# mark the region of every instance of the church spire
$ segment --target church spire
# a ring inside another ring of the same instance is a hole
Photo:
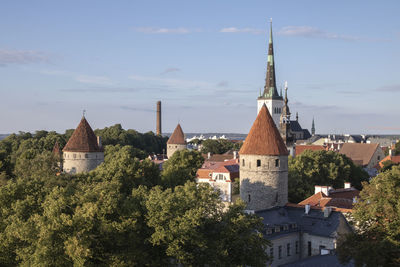
[[[274,99],[278,98],[282,99],[282,96],[279,96],[276,85],[275,69],[274,60],[273,44],[272,29],[272,20],[271,18],[270,25],[270,31],[268,53],[267,69],[265,86],[264,87],[264,91],[262,97],[265,98],[270,98]]]
[[[313,137],[315,134],[315,125],[314,118],[313,116],[312,125],[312,129],[311,127],[312,135]]]

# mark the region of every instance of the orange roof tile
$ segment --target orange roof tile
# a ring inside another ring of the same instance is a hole
[[[389,155],[387,156],[380,161],[379,164],[379,165],[382,169],[384,165],[383,163],[386,161],[391,161],[396,164],[400,163],[400,155],[396,156],[391,156]]]
[[[288,151],[276,126],[267,108],[264,104],[258,114],[256,119],[251,128],[238,154],[259,155],[288,155]]]
[[[184,134],[181,127],[179,122],[174,131],[170,137],[167,142],[167,144],[186,144],[185,137],[184,139]]]
[[[65,152],[99,152],[103,149],[98,147],[97,138],[89,124],[85,118],[83,116],[78,126],[73,133],[63,150]]]

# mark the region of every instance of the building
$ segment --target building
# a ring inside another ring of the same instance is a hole
[[[272,23],[271,21],[269,39],[268,52],[267,69],[264,89],[257,100],[257,112],[259,113],[263,106],[265,104],[275,124],[279,130],[285,143],[293,155],[294,152],[293,145],[296,140],[300,140],[307,139],[311,136],[308,130],[301,127],[298,121],[298,115],[296,116],[296,120],[290,120],[290,116],[291,114],[289,110],[287,92],[288,89],[287,82],[285,82],[285,98],[282,97],[282,91],[280,95],[277,89],[276,82],[274,54],[272,31]]]
[[[239,152],[240,158],[240,198],[245,201],[249,210],[262,210],[277,206],[283,206],[287,203],[288,173],[288,151],[280,134],[265,104],[264,104],[258,114]]]
[[[204,162],[202,167],[197,171],[196,180],[197,183],[208,183],[214,188],[219,190],[222,201],[227,202],[232,202],[233,189],[233,185],[232,185],[236,178],[239,178],[239,163],[238,159],[233,159],[220,162],[214,162],[208,161]]]
[[[101,142],[101,138],[96,136],[89,124],[84,116],[83,116],[78,126],[75,130],[72,135],[63,149],[63,171],[67,173],[73,174],[85,172],[88,172],[94,169],[104,161],[104,155],[103,148]]]
[[[344,143],[340,149],[339,153],[343,154],[350,158],[355,164],[360,166],[364,168],[368,172],[371,177],[377,175],[377,168],[378,164],[384,157],[384,153],[382,149],[378,144],[356,143]]]
[[[300,202],[299,205],[309,205],[312,207],[318,207],[322,208],[329,207],[335,208],[335,210],[343,212],[352,212],[353,206],[356,202],[359,197],[360,191],[351,186],[351,184],[346,182],[343,187],[345,188],[335,189],[329,186],[323,186],[315,185],[315,194]]]
[[[262,218],[264,226],[264,236],[273,243],[268,252],[273,259],[268,265],[277,266],[298,261],[302,259],[320,255],[334,253],[337,241],[340,236],[352,231],[342,213],[334,211],[330,206],[323,209],[311,209],[310,205],[303,206],[296,204],[288,204],[288,151],[272,117],[264,103],[260,110],[249,132],[239,153],[240,157],[240,197],[245,202],[248,213],[254,213]]]
[[[276,83],[275,71],[274,54],[273,48],[272,27],[272,22],[271,20],[270,28],[269,43],[268,52],[267,69],[264,90],[262,94],[261,93],[257,100],[257,113],[262,109],[263,105],[266,105],[271,115],[276,126],[279,127],[280,119],[284,103],[282,96],[278,94]]]
[[[176,151],[185,149],[187,148],[184,134],[179,122],[174,131],[170,137],[167,142],[167,157],[170,158]]]

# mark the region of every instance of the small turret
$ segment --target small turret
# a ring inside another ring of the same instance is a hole
[[[167,157],[170,158],[176,151],[186,149],[187,147],[183,131],[179,123],[178,124],[170,137],[167,142]]]

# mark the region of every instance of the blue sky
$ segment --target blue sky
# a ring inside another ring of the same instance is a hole
[[[85,108],[88,121],[95,129],[120,123],[125,128],[132,128],[142,132],[155,131],[155,104],[161,99],[163,107],[163,132],[171,132],[179,121],[185,132],[226,132],[247,133],[256,116],[256,98],[264,84],[267,55],[268,20],[273,17],[275,59],[278,88],[287,80],[289,87],[288,96],[293,119],[298,111],[301,125],[309,129],[314,116],[318,133],[363,133],[400,134],[400,120],[398,102],[400,94],[400,38],[399,1],[298,1],[98,1],[4,1],[0,3],[0,133],[45,129],[61,132],[77,125]]]

